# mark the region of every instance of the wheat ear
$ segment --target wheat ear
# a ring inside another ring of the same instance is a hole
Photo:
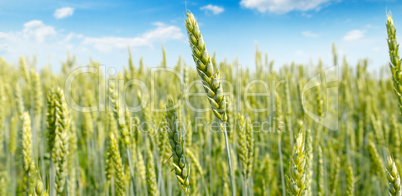
[[[167,123],[167,130],[172,153],[173,160],[173,164],[176,174],[177,178],[181,185],[186,195],[190,195],[189,182],[190,168],[186,156],[184,148],[184,143],[182,131],[180,131],[180,125],[178,119],[176,110],[174,108],[174,103],[172,99],[169,99],[166,108],[166,113],[165,115]]]
[[[346,194],[348,196],[353,196],[354,194],[354,178],[353,169],[351,165],[349,164],[347,165],[346,176],[346,183],[347,181]]]
[[[55,137],[56,137],[55,128],[56,127],[55,120],[55,94],[53,90],[49,90],[47,98],[47,110],[46,114],[47,130],[47,137],[48,149],[51,151],[53,149]]]
[[[158,188],[155,170],[155,165],[153,156],[152,151],[148,145],[147,150],[147,162],[146,171],[147,187],[148,195],[152,196],[156,196],[160,194],[158,192]]]
[[[289,195],[296,196],[302,196],[306,195],[306,194],[305,171],[306,161],[304,139],[304,133],[303,129],[302,129],[299,134],[294,147],[293,147],[291,163],[290,170],[290,175],[287,179],[287,184],[288,188],[287,190]]]
[[[120,155],[118,144],[115,136],[113,132],[110,132],[109,136],[111,153],[112,162],[114,173],[113,171],[115,182],[115,184],[117,188],[117,195],[121,196],[125,195],[125,174],[124,169]]]
[[[26,176],[26,191],[29,195],[33,194],[35,188],[32,182],[35,180],[34,175],[36,171],[36,166],[35,168],[34,160],[32,154],[32,146],[31,121],[30,116],[28,112],[24,112],[22,117],[23,121],[22,136],[22,144],[23,166]]]
[[[391,15],[387,15],[387,20],[386,25],[388,37],[387,39],[389,51],[390,61],[390,67],[392,74],[392,79],[394,88],[394,92],[396,93],[399,103],[399,107],[401,112],[402,112],[402,83],[401,64],[401,60],[399,56],[399,44],[397,43],[396,34],[396,29],[394,26],[393,20]]]
[[[22,148],[23,162],[23,166],[26,173],[28,173],[32,159],[32,154],[31,129],[31,122],[30,117],[28,112],[25,112],[23,115],[23,119],[22,138]]]
[[[52,158],[56,163],[56,174],[55,187],[58,194],[62,194],[67,176],[66,177],[67,171],[67,164],[69,141],[69,120],[68,115],[67,106],[65,102],[64,95],[63,91],[59,88],[56,93],[55,106],[55,132],[56,136],[52,154],[53,158]]]
[[[307,129],[306,134],[306,144],[307,142],[306,149],[307,156],[306,159],[306,187],[307,195],[311,196],[312,195],[312,189],[313,171],[314,158],[313,147],[313,139],[311,131],[311,129]]]
[[[388,188],[389,194],[391,196],[401,196],[402,194],[401,186],[401,182],[398,170],[394,161],[392,158],[393,157],[388,156],[386,169],[387,171],[388,184],[389,184]]]
[[[214,73],[214,68],[209,55],[206,48],[204,40],[199,29],[197,21],[192,13],[187,13],[187,17],[185,20],[185,24],[191,49],[194,62],[195,62],[197,71],[202,80],[205,91],[213,112],[216,117],[221,120],[221,129],[224,133],[229,171],[231,188],[233,196],[235,195],[235,185],[232,165],[232,161],[230,155],[230,151],[226,129],[225,125],[228,118],[225,98],[223,94],[223,90],[220,81],[220,75],[218,69]]]

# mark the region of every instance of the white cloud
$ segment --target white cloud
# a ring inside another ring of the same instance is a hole
[[[57,33],[54,27],[46,25],[41,21],[37,20],[33,20],[24,24],[22,31],[12,32],[0,32],[0,50],[4,52],[5,48],[6,52],[22,50],[28,50],[29,46],[40,48],[44,46],[53,46],[65,50],[68,45],[70,49],[72,45],[83,48],[92,47],[101,52],[107,52],[119,49],[126,49],[128,46],[136,48],[145,46],[152,48],[153,44],[172,40],[181,40],[184,36],[179,27],[158,22],[152,24],[156,26],[155,28],[136,37],[92,37],[72,32],[63,34],[61,33]],[[24,48],[25,47],[17,48],[25,43],[28,47]],[[35,53],[39,50],[30,50],[30,53]]]
[[[158,44],[164,42],[172,40],[178,40],[183,39],[184,35],[179,27],[156,22],[153,29],[138,36],[128,37],[92,37],[72,32],[67,32],[63,30],[59,30],[38,20],[25,23],[19,31],[0,32],[0,55],[7,59],[17,59],[21,55],[25,56],[38,55],[38,62],[41,66],[49,62],[53,62],[56,69],[58,69],[58,62],[64,60],[67,50],[75,53],[79,59],[86,59],[90,56],[97,58],[109,60],[109,63],[115,63],[116,58],[111,56],[121,56],[129,45],[134,50],[143,47],[153,48],[154,44]],[[105,55],[105,52],[110,52],[109,55]]]
[[[22,31],[23,37],[27,39],[32,39],[37,42],[41,43],[57,34],[55,30],[52,26],[45,25],[42,21],[38,20],[33,20],[24,24],[24,28]]]
[[[126,49],[127,46],[134,47],[146,46],[151,47],[154,43],[158,42],[162,42],[170,40],[177,40],[181,39],[184,35],[181,31],[179,27],[175,26],[169,26],[159,22],[153,24],[157,26],[155,29],[145,33],[140,36],[136,37],[103,37],[99,38],[89,37],[84,38],[83,44],[87,45],[91,45],[96,49],[102,52],[108,52],[117,49]]]
[[[255,9],[262,13],[269,12],[281,14],[284,14],[288,12],[296,10],[300,11],[317,10],[326,5],[331,0],[241,0],[240,5],[246,8],[253,9]]]
[[[303,51],[299,50],[295,52],[295,54],[300,56],[304,56],[305,54]]]
[[[313,33],[309,31],[303,31],[302,34],[303,36],[308,37],[313,37],[314,38],[320,36],[317,34]]]
[[[364,35],[365,31],[363,30],[353,30],[349,32],[343,37],[343,40],[347,41],[351,41],[360,39],[360,38],[364,37]]]
[[[217,15],[223,12],[224,12],[224,8],[223,7],[210,4],[205,6],[204,6],[199,9],[206,11],[204,12],[209,13],[211,13],[215,15]]]
[[[0,32],[0,52],[2,57],[9,59],[17,59],[21,55],[31,55],[35,54],[42,57],[45,59],[50,56],[61,56],[61,54],[65,54],[67,50],[66,47],[66,43],[59,39],[63,36],[58,34],[54,27],[45,24],[41,21],[35,20],[25,23],[20,31]],[[41,63],[45,63],[43,60]]]
[[[67,35],[64,40],[64,41],[68,42],[74,39],[80,39],[84,37],[82,34],[77,34],[73,32],[72,32],[68,34]]]
[[[64,7],[56,10],[55,11],[53,15],[56,19],[60,19],[68,17],[73,15],[74,11],[74,8],[68,7]]]

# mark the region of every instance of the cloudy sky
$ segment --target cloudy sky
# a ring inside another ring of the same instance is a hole
[[[54,70],[58,70],[62,61],[66,59],[67,53],[75,54],[81,66],[87,64],[90,57],[106,65],[120,68],[127,65],[127,47],[131,48],[136,65],[142,55],[147,66],[156,66],[160,64],[162,54],[161,49],[162,43],[166,49],[169,66],[174,66],[181,55],[187,64],[193,65],[187,40],[184,24],[186,8],[194,13],[198,21],[209,52],[216,51],[218,60],[233,61],[236,57],[243,66],[254,67],[254,56],[256,43],[263,52],[267,52],[270,59],[274,59],[277,66],[294,61],[298,63],[317,62],[320,56],[327,65],[331,65],[331,43],[336,42],[340,55],[346,55],[348,60],[354,64],[360,59],[366,57],[370,58],[370,66],[375,68],[388,63],[385,26],[386,12],[392,12],[397,29],[402,31],[402,12],[402,2],[379,0],[257,0],[193,1],[189,0],[129,1],[120,0],[110,1],[99,0],[95,1],[55,1],[49,0],[29,1],[14,0],[16,1],[0,1],[0,56],[11,62],[16,63],[20,54],[27,57],[38,56],[38,68],[51,63]]]

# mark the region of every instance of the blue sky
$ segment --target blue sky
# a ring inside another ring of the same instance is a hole
[[[0,1],[0,56],[11,62],[16,63],[20,55],[31,57],[35,54],[38,59],[38,68],[50,63],[55,70],[59,70],[61,61],[65,60],[68,52],[76,55],[79,64],[86,65],[89,61],[89,57],[106,65],[120,68],[127,65],[127,46],[131,48],[136,66],[142,55],[146,65],[151,67],[159,65],[162,58],[161,46],[163,43],[167,53],[168,66],[175,66],[180,54],[188,65],[193,65],[184,25],[186,8],[195,14],[208,49],[211,53],[216,51],[218,61],[226,59],[230,62],[237,58],[241,65],[254,69],[254,57],[256,43],[262,52],[267,53],[270,60],[275,60],[275,67],[294,61],[298,63],[317,63],[321,57],[326,65],[332,65],[331,43],[335,41],[340,56],[346,55],[350,63],[355,64],[358,60],[366,57],[370,58],[370,68],[377,68],[388,63],[385,24],[386,12],[391,10],[399,35],[402,30],[401,1],[367,0],[263,0],[189,1],[177,0],[163,1],[126,1],[122,0],[110,1],[99,0],[95,1],[53,1],[49,0],[29,1]]]

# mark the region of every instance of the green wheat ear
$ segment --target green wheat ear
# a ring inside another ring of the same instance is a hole
[[[231,154],[228,138],[225,125],[228,119],[227,114],[227,103],[223,94],[223,90],[220,81],[220,75],[217,69],[214,74],[214,68],[210,57],[207,51],[203,38],[199,29],[197,21],[192,13],[187,13],[187,17],[185,20],[185,24],[191,49],[194,62],[195,62],[197,71],[202,80],[204,89],[211,106],[212,110],[214,114],[221,122],[220,128],[224,134],[226,149],[227,158],[230,178],[231,190],[233,196],[236,194],[235,182],[232,165]]]
[[[399,44],[397,43],[396,34],[396,29],[394,26],[393,20],[391,15],[387,15],[387,20],[386,25],[388,36],[387,40],[388,44],[390,60],[390,67],[392,74],[392,79],[394,88],[394,92],[396,93],[399,103],[400,110],[402,113],[402,79],[401,64],[401,60],[399,56]]]
[[[159,195],[158,190],[157,180],[155,172],[155,165],[153,155],[151,150],[149,146],[148,145],[146,152],[147,150],[147,156],[148,156],[146,169],[146,173],[147,187],[148,195],[155,196]]]
[[[222,88],[220,82],[220,75],[218,69],[214,74],[214,68],[209,55],[206,48],[203,38],[199,29],[197,21],[192,13],[187,13],[187,17],[185,20],[185,25],[187,30],[188,36],[189,41],[192,52],[193,59],[196,64],[197,71],[203,82],[203,86],[205,90],[213,112],[217,118],[224,122],[228,121],[227,120],[226,111],[226,104],[225,99]]]
[[[389,194],[391,196],[401,196],[402,194],[401,185],[401,181],[398,170],[394,161],[392,158],[393,157],[388,156],[386,169],[387,173],[387,176],[389,184],[388,188]]]
[[[250,118],[244,118],[244,116],[238,114],[238,118],[240,126],[240,131],[238,135],[238,146],[237,150],[239,158],[241,161],[243,169],[242,173],[246,180],[247,179],[251,177],[253,163],[254,153],[254,142],[252,126]]]
[[[22,138],[22,146],[23,162],[23,166],[26,173],[28,173],[29,172],[32,159],[32,155],[31,130],[31,120],[28,112],[25,112],[23,115],[23,119]]]
[[[69,147],[69,128],[70,120],[68,117],[68,110],[67,105],[64,98],[64,94],[62,89],[58,88],[56,92],[55,99],[55,139],[52,154],[52,159],[56,164],[56,180],[55,187],[59,195],[63,192],[67,176],[67,167]]]
[[[354,194],[354,184],[355,182],[353,170],[352,166],[348,163],[347,165],[346,176],[347,187],[346,188],[346,195],[349,196],[353,196]]]
[[[110,149],[111,157],[113,162],[112,164],[114,172],[115,185],[117,188],[117,195],[121,196],[125,195],[125,177],[124,168],[122,162],[122,160],[120,156],[118,143],[116,138],[113,132],[110,132],[109,136],[110,142]]]
[[[293,196],[297,196],[306,195],[307,191],[306,190],[306,181],[305,183],[306,175],[306,171],[305,169],[306,165],[305,138],[305,132],[303,128],[302,129],[299,133],[299,135],[293,148],[291,162],[290,171],[290,175],[287,179],[287,186],[288,186],[287,190],[289,195]]]
[[[186,194],[186,195],[190,195],[190,191],[189,187],[190,183],[189,181],[190,169],[186,156],[184,148],[184,141],[182,132],[181,132],[176,110],[174,108],[174,104],[173,100],[169,98],[166,107],[166,111],[165,115],[167,123],[167,130],[172,153],[173,160],[173,164],[176,174],[177,178]]]
[[[49,90],[47,98],[47,110],[46,115],[47,133],[48,147],[49,151],[52,151],[55,141],[54,142],[56,135],[56,127],[55,108],[55,102],[56,96],[53,90]]]

